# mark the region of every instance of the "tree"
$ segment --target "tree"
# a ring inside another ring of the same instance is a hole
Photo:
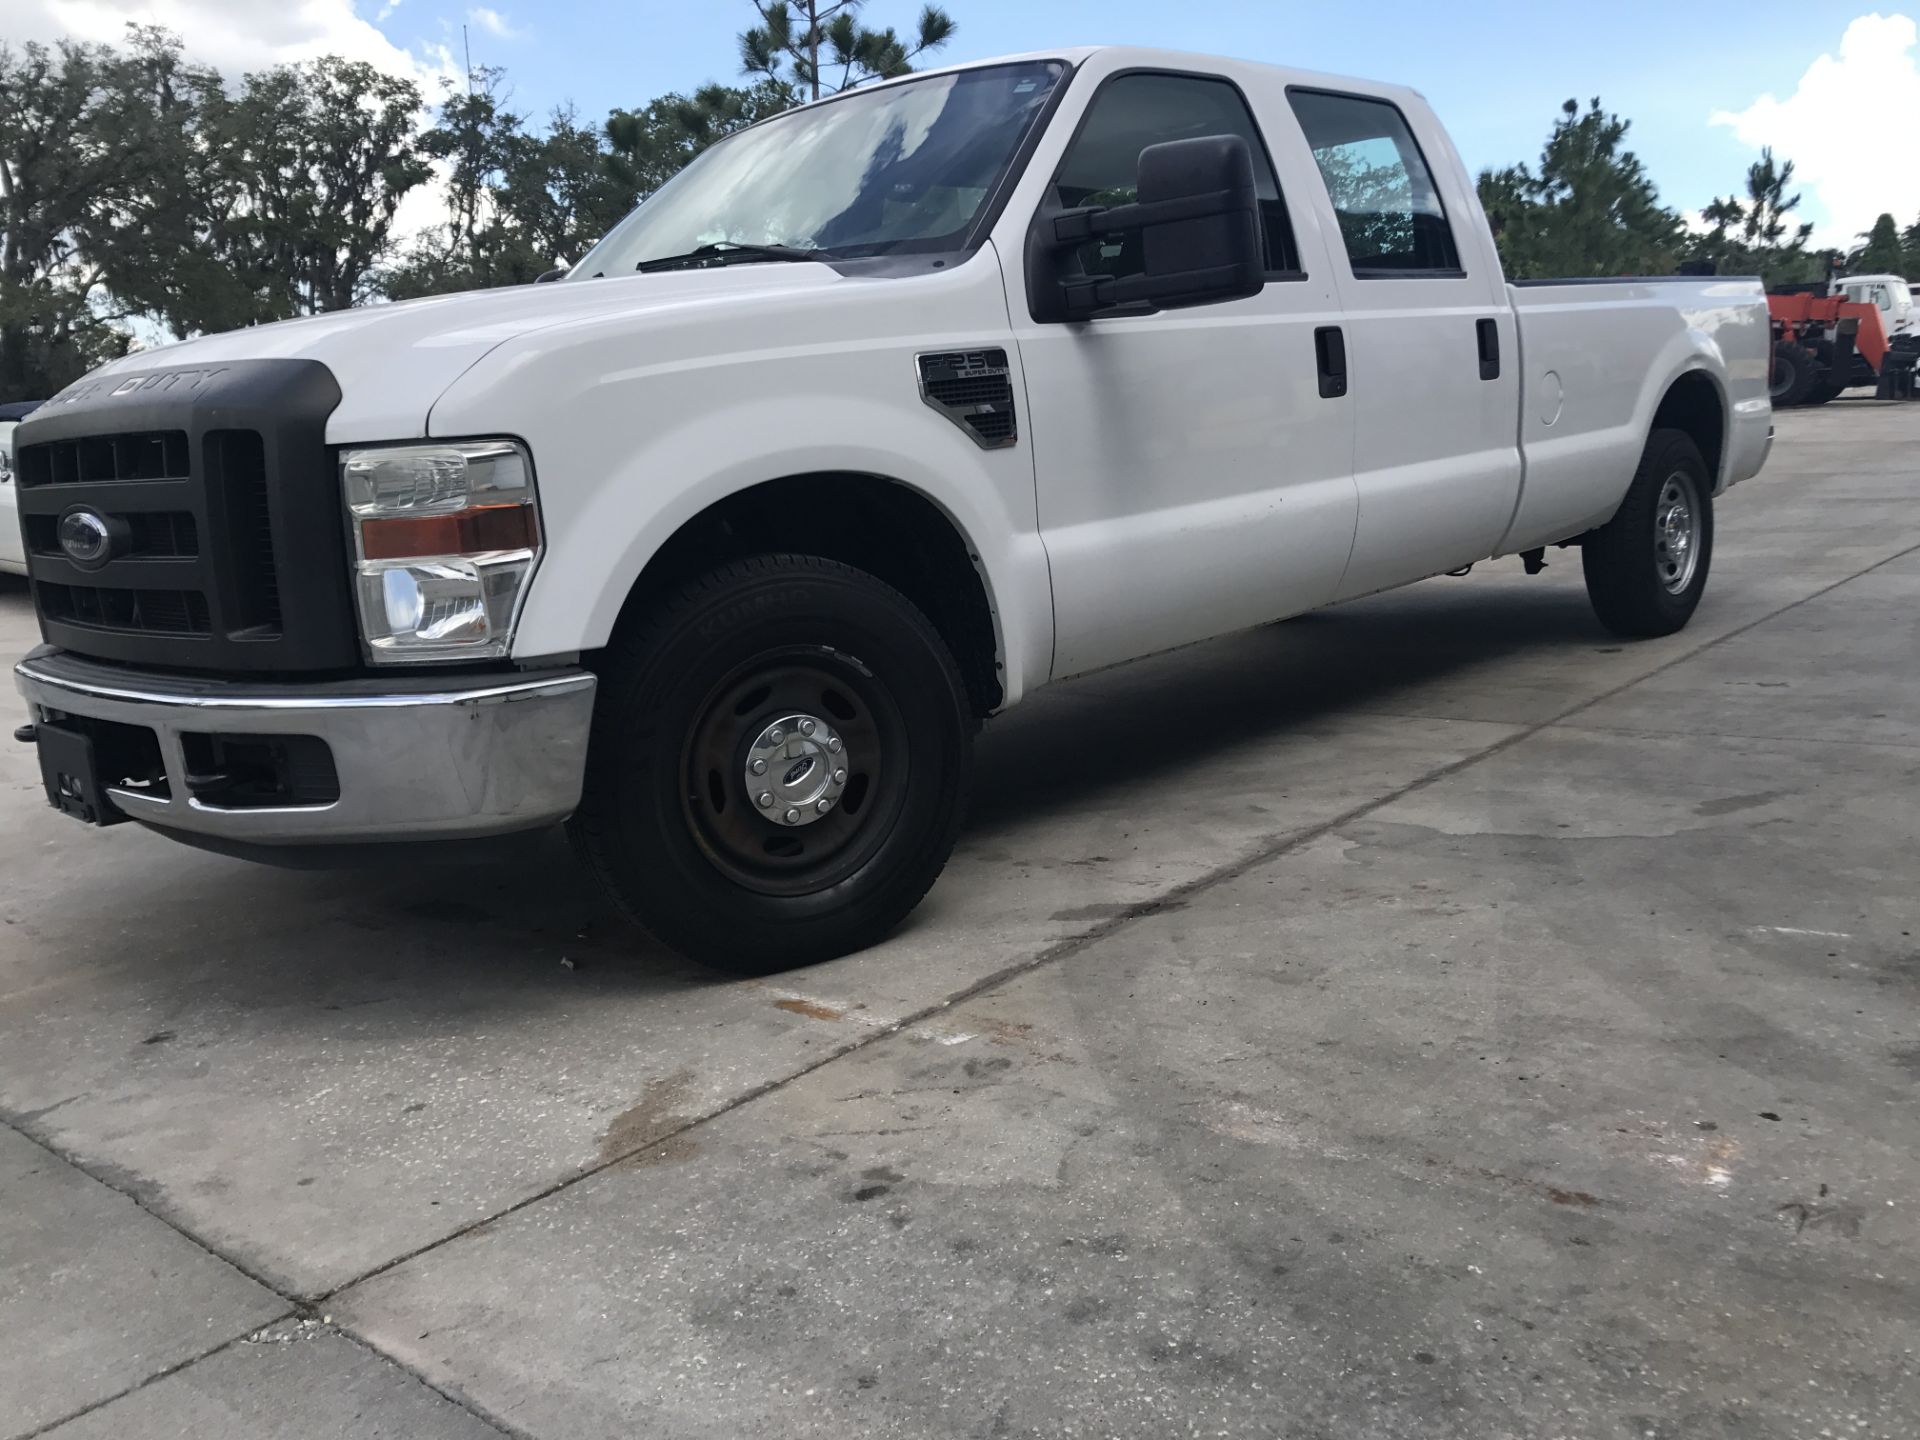
[[[249,258],[263,265],[260,278],[270,281],[266,318],[349,308],[372,294],[377,267],[391,254],[393,219],[404,196],[429,178],[431,171],[413,136],[422,102],[418,88],[410,81],[382,73],[370,65],[331,56],[246,77],[228,153],[242,175],[244,223],[234,232]]]
[[[901,39],[892,28],[875,30],[858,23],[866,0],[751,0],[762,22],[738,36],[743,73],[787,84],[813,101],[875,78],[889,78],[912,72],[914,60],[945,45],[957,31],[954,20],[939,6],[927,3],[921,11],[912,42]]]
[[[1903,274],[1906,256],[1901,234],[1891,213],[1882,213],[1869,231],[1863,233],[1866,244],[1850,261],[1848,268],[1856,273],[1871,274],[1883,273]]]
[[[1523,164],[1481,174],[1477,186],[1509,275],[1515,278],[1669,273],[1678,259],[1681,228],[1677,215],[1659,204],[1657,191],[1634,152],[1621,148],[1631,124],[1603,110],[1597,96],[1583,113],[1576,100],[1568,99],[1543,148],[1537,172]]]
[[[1710,265],[1712,273],[1731,273],[1739,268],[1739,257],[1743,252],[1736,228],[1744,224],[1745,206],[1734,197],[1716,198],[1703,209],[1700,216],[1707,229],[1694,234],[1689,243],[1689,259]]]
[[[1905,261],[1902,273],[1910,280],[1920,281],[1920,218],[1907,228],[1902,233]]]
[[[1747,198],[1741,236],[1749,270],[1757,272],[1769,286],[1803,282],[1817,278],[1815,272],[1826,268],[1822,259],[1808,254],[1806,248],[1814,226],[1809,222],[1795,223],[1795,214],[1803,198],[1799,193],[1786,193],[1795,169],[1792,161],[1777,162],[1770,147],[1764,147],[1761,159],[1750,165],[1747,176]]]
[[[135,30],[129,54],[98,45],[27,45],[17,54],[0,45],[0,399],[43,398],[127,347],[129,337],[119,323],[146,308],[139,298],[115,293],[114,285],[149,292],[165,288],[163,258],[176,246],[164,223],[178,207],[176,183],[186,168],[185,140],[194,106],[214,76],[182,67],[177,44],[158,31]]]
[[[1796,220],[1802,195],[1788,192],[1795,168],[1792,161],[1777,161],[1768,147],[1747,171],[1744,197],[1719,197],[1703,209],[1702,218],[1710,228],[1691,237],[1688,249],[1689,259],[1712,264],[1717,274],[1757,274],[1770,286],[1822,279],[1834,262],[1831,252],[1808,250],[1813,224]]]
[[[522,118],[504,107],[502,71],[485,66],[469,73],[464,88],[445,80],[436,124],[418,139],[420,154],[440,169],[445,189],[446,219],[413,238],[402,258],[385,269],[380,280],[383,294],[395,299],[527,281],[548,267],[527,254],[513,226],[500,217],[498,201],[509,171],[526,164],[528,147],[539,142],[524,132]]]
[[[765,79],[747,89],[710,84],[689,95],[670,93],[635,111],[614,110],[607,123],[610,172],[628,192],[626,209],[650,195],[711,144],[733,132],[790,108],[796,101],[795,91],[783,80]]]
[[[445,222],[419,235],[381,278],[382,293],[394,299],[532,281],[551,267],[569,268],[618,221],[710,144],[751,123],[791,107],[794,94],[784,82],[766,81],[747,89],[710,84],[691,95],[668,94],[635,111],[615,110],[601,129],[583,125],[571,107],[554,111],[543,134],[534,132],[505,107],[501,72],[477,71],[472,92],[448,89],[435,126],[420,139],[421,150],[440,164],[446,176],[448,211]]]

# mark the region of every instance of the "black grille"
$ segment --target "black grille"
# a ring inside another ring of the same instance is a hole
[[[323,364],[302,360],[258,360],[202,369],[175,367],[82,381],[35,411],[15,432],[21,518],[42,632],[48,642],[81,655],[130,664],[218,672],[290,672],[351,669],[360,662],[335,461],[325,441],[326,419],[339,401],[339,388]],[[59,543],[62,518],[75,511],[93,512],[109,537],[106,555],[76,561]]]
[[[233,597],[235,628],[265,637],[279,633],[281,614],[268,493],[264,445],[259,433],[248,431],[211,431],[205,438],[209,493],[225,508],[229,542],[233,546],[235,589]]]
[[[919,358],[922,394],[928,404],[946,414],[986,448],[1008,447],[1017,441],[1017,421],[1010,373],[1005,350],[992,349],[924,355]]]
[[[189,472],[188,447],[186,432],[174,430],[94,436],[48,442],[20,449],[17,482],[23,489],[46,485],[90,484],[120,481],[139,481],[188,478]]]
[[[193,513],[185,511],[158,511],[154,512],[131,512],[121,517],[127,524],[129,535],[126,552],[128,558],[193,558],[199,554],[197,528]],[[58,557],[61,553],[58,541],[58,517],[51,515],[30,515],[24,518],[28,549],[35,555]]]
[[[39,588],[40,606],[45,617],[89,628],[166,635],[204,636],[212,632],[206,597],[195,591],[100,587],[43,583]]]

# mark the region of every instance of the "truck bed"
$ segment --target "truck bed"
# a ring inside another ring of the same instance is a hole
[[[1519,338],[1522,381],[1519,439],[1523,462],[1523,490],[1501,553],[1513,553],[1569,538],[1605,521],[1617,506],[1635,466],[1621,457],[1637,457],[1672,377],[1693,366],[1701,372],[1694,389],[1701,403],[1724,399],[1728,423],[1717,455],[1707,455],[1719,491],[1757,472],[1764,458],[1771,426],[1768,393],[1770,332],[1763,284],[1753,277],[1637,277],[1509,282]],[[1711,375],[1723,365],[1728,394],[1719,397]],[[1689,390],[1684,387],[1666,404],[1683,403]]]

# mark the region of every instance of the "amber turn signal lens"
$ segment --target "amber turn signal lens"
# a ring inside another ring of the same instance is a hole
[[[363,557],[369,561],[535,549],[538,542],[535,514],[532,505],[516,504],[474,507],[444,515],[366,519],[359,522]]]

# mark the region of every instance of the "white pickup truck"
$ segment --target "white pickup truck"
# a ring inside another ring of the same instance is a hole
[[[962,825],[973,731],[1041,684],[1503,556],[1575,543],[1600,620],[1622,635],[1664,635],[1686,624],[1708,578],[1716,497],[1760,468],[1770,445],[1768,310],[1758,281],[1719,278],[1508,285],[1467,172],[1425,101],[1411,89],[1151,50],[1093,49],[1020,56],[867,86],[762,123],[711,147],[556,283],[364,309],[202,339],[116,361],[69,388],[19,427],[17,495],[44,644],[16,667],[52,805],[96,825],[130,818],[186,841],[262,859],[395,855],[397,843],[489,838],[569,821],[587,860],[630,914],[682,952],[733,970],[766,970],[838,954],[884,937],[935,882]]]

